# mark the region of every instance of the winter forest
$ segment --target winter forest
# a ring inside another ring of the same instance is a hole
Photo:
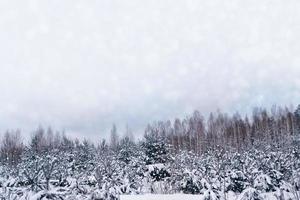
[[[78,199],[97,200],[117,200],[128,195],[159,194],[184,194],[199,195],[197,199],[210,200],[228,200],[232,199],[247,200],[275,199],[282,200],[300,200],[300,105],[296,110],[275,106],[269,110],[258,108],[253,109],[252,115],[243,117],[238,114],[229,115],[220,111],[210,114],[206,119],[197,111],[185,118],[172,121],[160,121],[149,124],[145,129],[144,136],[138,139],[134,138],[134,134],[129,128],[123,133],[119,133],[116,125],[112,127],[109,141],[99,138],[98,142],[84,140],[72,139],[63,133],[54,131],[50,128],[45,129],[41,127],[34,131],[29,141],[23,141],[21,132],[17,130],[8,130],[1,139],[0,199],[23,200],[44,200],[48,199],[61,200],[74,200]]]

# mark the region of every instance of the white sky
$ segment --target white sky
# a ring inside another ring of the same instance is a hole
[[[247,112],[254,106],[288,105],[300,103],[300,0],[197,0],[153,0],[149,1],[137,0],[64,0],[55,0],[43,1],[39,0],[17,1],[0,1],[0,131],[19,127],[25,136],[39,125],[51,125],[58,129],[65,129],[67,133],[74,136],[94,138],[104,137],[114,121],[121,129],[127,122],[134,131],[141,131],[148,122],[185,116],[197,108],[204,114],[217,109],[232,112],[236,111]]]

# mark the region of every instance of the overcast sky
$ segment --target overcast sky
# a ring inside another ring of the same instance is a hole
[[[289,105],[297,105],[300,101],[300,0],[294,0],[168,0],[118,0],[51,0],[47,1],[35,0],[0,1],[0,131],[19,127],[27,137],[38,125],[46,126],[51,125],[57,129],[65,129],[68,134],[73,136],[93,138],[104,137],[114,122],[122,129],[127,123],[134,131],[141,131],[148,122],[186,116],[196,108],[204,114],[219,109],[230,112],[240,111],[247,112],[254,106]]]

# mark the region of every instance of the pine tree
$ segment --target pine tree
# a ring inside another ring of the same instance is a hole
[[[300,132],[300,103],[294,113],[295,119],[296,134],[298,134],[299,136]]]
[[[127,164],[131,163],[130,162],[134,157],[137,153],[137,148],[134,142],[127,136],[120,140],[120,150],[118,154],[118,159],[123,162]]]
[[[119,138],[116,125],[114,123],[111,130],[110,141],[110,146],[113,151],[117,151],[119,143]]]
[[[149,164],[166,163],[169,159],[169,149],[168,145],[166,141],[166,138],[156,132],[155,128],[148,126],[147,130],[144,136],[143,148],[146,156],[146,163]]]

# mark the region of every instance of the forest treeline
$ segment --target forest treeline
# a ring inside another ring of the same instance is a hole
[[[120,134],[114,124],[111,130],[109,141],[99,138],[99,142],[91,142],[87,140],[72,139],[63,133],[41,127],[32,132],[30,140],[25,143],[22,139],[21,132],[17,130],[4,132],[0,146],[0,197],[6,199],[107,199],[114,200],[119,199],[119,194],[170,193],[184,193],[205,195],[205,199],[231,199],[227,197],[231,191],[236,195],[241,195],[241,199],[248,199],[249,195],[256,199],[264,199],[260,195],[271,192],[279,199],[299,199],[300,181],[300,106],[295,110],[275,106],[270,110],[256,107],[250,117],[243,117],[237,113],[232,116],[221,112],[211,113],[206,120],[198,111],[183,119],[151,123],[145,129],[144,137],[138,141],[134,137],[134,133],[127,127],[125,133]]]
[[[192,116],[182,120],[176,118],[173,124],[169,121],[165,122],[158,122],[148,126],[145,133],[150,132],[167,138],[168,143],[177,151],[184,150],[192,151],[199,155],[209,149],[219,148],[228,149],[233,149],[240,151],[261,143],[270,144],[279,147],[285,144],[285,139],[300,133],[300,106],[295,110],[291,110],[287,107],[283,108],[275,106],[274,105],[269,113],[266,109],[260,108],[253,109],[252,117],[242,117],[238,112],[232,116],[221,112],[211,113],[206,121],[199,111],[195,111]]]
[[[281,107],[275,106],[269,111],[263,108],[254,108],[251,117],[243,117],[238,113],[231,116],[221,112],[211,113],[206,121],[199,111],[195,111],[192,115],[183,119],[175,119],[173,123],[169,120],[156,122],[148,125],[145,130],[145,137],[152,135],[163,140],[166,145],[169,145],[170,151],[179,152],[183,150],[191,151],[197,154],[201,154],[211,149],[220,148],[229,150],[240,151],[256,145],[267,144],[279,148],[284,145],[286,145],[287,139],[300,133],[300,104],[296,110],[292,110],[287,107]],[[0,161],[2,165],[7,165],[14,166],[18,164],[24,151],[29,148],[36,152],[48,151],[51,149],[58,149],[62,151],[67,148],[72,148],[87,145],[98,145],[87,140],[81,141],[68,137],[63,133],[56,131],[55,133],[51,128],[45,129],[41,127],[34,131],[28,144],[23,143],[21,132],[18,130],[13,130],[7,131],[3,134],[0,147]],[[125,133],[121,134],[117,132],[117,127],[113,125],[110,135],[110,141],[99,138],[100,143],[105,143],[111,146],[111,148],[118,148],[121,140],[127,139],[137,143],[142,141],[135,141],[133,134],[127,126]]]

